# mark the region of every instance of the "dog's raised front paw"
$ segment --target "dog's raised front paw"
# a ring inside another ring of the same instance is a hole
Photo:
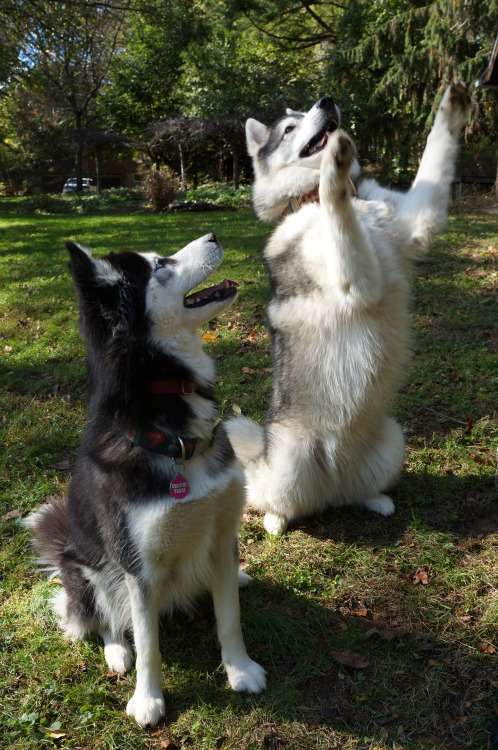
[[[165,714],[165,702],[162,695],[138,695],[136,691],[127,705],[126,712],[137,721],[137,723],[143,727],[156,725]]]
[[[462,128],[466,121],[471,107],[471,97],[465,85],[458,81],[453,81],[446,90],[440,105],[440,112],[441,116],[447,118],[449,127],[452,132],[458,131]]]
[[[341,130],[336,130],[330,138],[331,145],[330,148],[334,158],[336,168],[341,171],[350,169],[352,165],[353,161],[357,154],[355,145],[350,136]]]
[[[251,693],[260,693],[266,686],[266,672],[259,664],[248,658],[247,661],[242,665],[225,664],[227,674],[229,683],[232,689],[239,692],[244,691]]]

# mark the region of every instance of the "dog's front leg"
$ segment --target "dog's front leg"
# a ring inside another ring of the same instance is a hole
[[[356,154],[356,149],[351,138],[344,131],[336,130],[329,138],[322,162],[320,176],[320,231],[330,283],[346,307],[367,307],[378,303],[381,293],[381,278],[379,264],[365,230],[356,213],[350,193],[350,173]]]
[[[153,595],[144,591],[140,583],[134,575],[126,574],[125,578],[131,605],[133,627],[136,651],[136,667],[137,679],[135,691],[127,706],[127,713],[134,718],[141,726],[154,725],[165,715],[165,704],[162,689],[162,678],[158,628],[159,624],[158,607]]]
[[[249,658],[244,645],[240,622],[240,615],[238,589],[238,559],[236,543],[234,548],[218,548],[213,569],[212,592],[218,635],[221,646],[222,660],[226,670],[230,686],[236,691],[246,691],[252,693],[258,693],[266,687],[266,671],[258,664]]]
[[[461,131],[468,117],[471,104],[470,96],[464,84],[455,81],[447,89],[440,104],[433,127],[428,137],[426,146],[413,184],[406,196],[402,206],[412,225],[412,243],[414,251],[419,254],[427,249],[435,233],[444,229],[450,196],[451,185],[455,175],[456,161]]]

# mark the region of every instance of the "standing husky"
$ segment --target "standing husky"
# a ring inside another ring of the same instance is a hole
[[[356,148],[348,135],[339,129],[340,113],[331,98],[320,99],[306,115],[287,110],[287,115],[268,127],[250,118],[246,124],[247,145],[254,164],[253,206],[261,219],[269,222],[289,213],[272,235],[264,251],[273,293],[268,312],[272,343],[274,380],[271,406],[264,431],[249,420],[233,421],[228,429],[236,452],[245,461],[249,504],[265,512],[264,527],[273,534],[282,534],[290,520],[336,505],[358,505],[385,515],[393,514],[394,504],[384,492],[400,474],[404,458],[404,440],[401,428],[388,414],[408,359],[409,291],[407,276],[414,261],[425,253],[432,238],[445,224],[460,132],[469,113],[470,98],[463,84],[453,83],[445,92],[414,183],[406,195],[383,189],[370,179],[359,186],[359,199],[351,198],[350,177],[356,166]],[[314,189],[320,202],[312,202]]]
[[[68,243],[70,266],[79,299],[81,328],[88,350],[90,392],[88,421],[66,502],[58,499],[38,508],[28,519],[41,562],[60,575],[63,587],[55,603],[65,633],[76,638],[93,631],[102,635],[106,662],[111,671],[123,673],[132,667],[133,654],[124,632],[132,628],[136,649],[137,685],[126,711],[142,726],[156,724],[165,713],[158,636],[159,613],[171,611],[174,606],[188,607],[197,593],[211,589],[223,659],[232,689],[259,693],[265,686],[265,671],[246,655],[239,620],[237,532],[244,501],[243,476],[219,416],[214,396],[214,365],[204,352],[196,329],[229,306],[237,294],[236,283],[226,280],[216,286],[189,294],[219,266],[224,252],[213,233],[193,242],[172,257],[127,252],[98,259],[74,243]]]

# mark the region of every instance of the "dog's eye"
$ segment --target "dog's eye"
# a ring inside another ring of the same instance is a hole
[[[292,132],[295,128],[295,126],[294,125],[290,125],[286,127],[284,133],[285,134]]]
[[[156,271],[164,267],[166,263],[166,259],[162,258],[156,258],[154,261],[154,271]]]

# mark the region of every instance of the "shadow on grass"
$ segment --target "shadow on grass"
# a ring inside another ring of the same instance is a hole
[[[233,714],[232,733],[237,735],[237,724],[252,723],[250,747],[344,747],[347,739],[359,742],[373,741],[398,742],[404,747],[451,748],[484,748],[495,716],[495,670],[492,659],[461,645],[432,637],[422,625],[415,604],[400,596],[395,606],[414,623],[411,629],[396,631],[388,643],[385,628],[374,613],[362,618],[346,614],[341,610],[314,601],[265,577],[241,593],[242,619],[248,653],[268,670],[268,688],[259,697],[233,693],[227,688],[224,672],[219,668],[219,648],[215,638],[212,608],[208,598],[190,621],[180,615],[162,624],[161,643],[166,681],[167,725],[175,738],[175,724],[187,710],[207,706],[218,715],[228,710]],[[340,663],[341,656],[349,649],[365,658],[365,668],[353,668]],[[179,667],[183,675],[190,673],[193,680],[174,686]],[[255,713],[265,717],[265,722],[255,721]]]

